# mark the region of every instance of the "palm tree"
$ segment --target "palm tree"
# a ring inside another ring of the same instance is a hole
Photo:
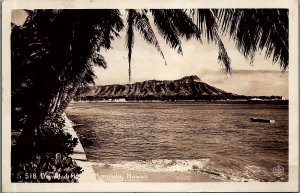
[[[98,12],[80,10],[75,12],[70,10],[36,10],[31,12],[26,22],[23,27],[19,27],[13,26],[11,35],[12,45],[12,63],[13,69],[12,80],[12,122],[23,122],[22,128],[24,129],[20,138],[25,144],[19,145],[25,148],[34,144],[34,131],[43,121],[48,114],[61,114],[66,107],[77,87],[82,84],[91,82],[94,75],[92,71],[92,65],[106,66],[104,59],[99,53],[101,47],[106,49],[110,48],[111,41],[118,33],[122,29],[123,24],[118,10],[106,10]],[[17,127],[21,124],[13,124]]]
[[[12,32],[11,36],[12,44],[12,122],[25,119],[25,129],[32,135],[33,129],[43,122],[46,115],[51,114],[62,114],[75,94],[78,87],[93,82],[94,73],[91,66],[98,65],[106,68],[106,63],[101,53],[102,49],[111,49],[111,41],[119,37],[119,33],[125,26],[119,10],[107,9],[100,10],[40,10],[28,11],[29,15],[26,22],[22,27],[12,26]],[[221,38],[224,35],[228,35],[235,43],[238,50],[251,62],[254,58],[256,51],[266,50],[266,58],[272,57],[274,63],[278,62],[283,71],[288,68],[288,9],[224,9],[220,10],[212,9],[195,9],[191,10],[173,9],[142,9],[138,10],[130,9],[126,11],[126,47],[128,51],[129,81],[131,76],[131,56],[133,51],[135,32],[139,33],[147,43],[154,45],[164,60],[164,56],[149,19],[152,16],[159,33],[170,47],[179,54],[183,54],[181,43],[182,38],[196,38],[200,43],[205,36],[208,42],[216,43],[219,48],[218,59],[224,66],[225,72],[231,73],[231,62]]]
[[[163,10],[153,9],[151,10],[128,10],[127,23],[127,42],[129,70],[129,82],[131,75],[131,57],[133,45],[134,28],[138,31],[148,43],[153,44],[164,58],[163,52],[161,50],[152,28],[149,22],[147,12],[151,12],[154,18],[154,22],[160,33],[164,38],[168,44],[180,54],[184,54],[183,53],[179,36],[184,37],[187,39],[194,37],[201,41],[201,37],[205,36],[208,42],[213,42],[218,45],[219,49],[218,58],[224,68],[225,73],[231,73],[231,62],[221,38],[222,35],[228,35],[235,43],[238,50],[252,63],[255,57],[256,52],[266,49],[265,58],[272,58],[274,63],[278,62],[283,72],[288,68],[288,9],[211,9],[171,10],[173,9]]]
[[[199,40],[201,34],[199,30],[195,24],[192,20],[184,11],[179,9],[177,10],[168,9],[168,10],[153,9],[147,10],[137,10],[129,9],[127,16],[127,28],[126,39],[128,52],[129,74],[129,82],[131,75],[131,58],[132,50],[134,43],[134,29],[136,29],[148,43],[154,45],[162,56],[164,58],[163,52],[160,48],[158,41],[150,23],[148,17],[147,12],[151,12],[151,13],[154,18],[154,23],[158,30],[160,34],[165,39],[166,43],[170,45],[171,48],[176,50],[178,54],[183,54],[180,37],[184,37],[187,39],[194,37]]]
[[[216,17],[218,18],[219,28],[222,33],[227,33],[235,42],[236,47],[245,57],[253,62],[256,52],[266,50],[265,54],[265,58],[269,58],[272,57],[273,63],[279,63],[281,69],[284,71],[288,68],[289,61],[288,32],[288,9],[226,9],[224,10],[215,10],[211,13],[216,13]]]

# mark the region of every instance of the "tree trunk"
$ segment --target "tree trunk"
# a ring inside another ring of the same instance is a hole
[[[48,114],[54,114],[56,108],[58,104],[58,101],[61,96],[62,92],[60,88],[59,90],[56,94],[53,99],[52,98],[48,109]]]
[[[62,115],[69,104],[72,100],[75,95],[76,92],[78,87],[78,82],[77,84],[72,82],[71,84],[66,87],[65,88],[65,89],[58,100],[55,110],[55,114],[60,115]]]
[[[81,74],[79,75],[77,79],[73,79],[67,82],[63,85],[58,93],[55,98],[52,99],[54,102],[55,100],[54,105],[56,105],[52,108],[50,108],[50,112],[51,112],[57,115],[62,115],[74,97],[77,91],[77,90],[82,83],[86,74],[86,70],[83,70]]]

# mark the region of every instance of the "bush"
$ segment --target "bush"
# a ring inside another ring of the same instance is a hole
[[[14,182],[78,182],[78,175],[82,173],[83,171],[81,167],[77,166],[76,162],[66,154],[55,153],[57,154],[49,153],[46,154],[42,155],[37,154],[32,157],[31,161],[17,163],[12,166],[12,170],[11,181]]]
[[[40,126],[36,133],[35,150],[38,153],[48,152],[57,153],[65,153],[69,154],[73,153],[73,151],[74,147],[78,144],[78,140],[77,138],[73,138],[70,134],[63,131],[64,123],[65,123],[63,118],[59,116],[48,116],[45,120]]]
[[[47,116],[42,124],[36,129],[34,133],[25,135],[22,133],[18,140],[17,140],[15,157],[21,156],[21,159],[25,157],[24,153],[32,154],[36,153],[40,154],[47,153],[65,153],[69,154],[73,153],[73,149],[78,143],[78,139],[73,137],[68,133],[64,132],[63,128],[65,123],[63,118],[59,116]]]
[[[82,168],[76,165],[76,164],[69,155],[73,153],[73,149],[78,143],[78,139],[73,137],[68,133],[64,132],[63,128],[65,123],[63,118],[59,116],[47,116],[44,121],[35,131],[30,134],[25,134],[20,136],[15,147],[12,148],[12,157],[11,180],[13,182],[77,182],[77,178],[80,173],[82,173]]]

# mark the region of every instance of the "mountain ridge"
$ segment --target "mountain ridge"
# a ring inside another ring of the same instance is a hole
[[[172,101],[179,100],[229,100],[246,99],[250,98],[247,96],[234,94],[220,89],[210,85],[202,81],[199,77],[195,75],[191,75],[175,80],[148,80],[131,84],[118,84],[98,86],[92,86],[81,88],[78,91],[75,97],[75,100],[112,100],[116,99],[135,100],[168,100]]]

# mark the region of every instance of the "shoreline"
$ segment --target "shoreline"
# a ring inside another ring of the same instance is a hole
[[[74,130],[72,121],[68,119],[68,118],[64,112],[63,116],[65,120],[65,124],[64,128],[63,128],[65,132],[71,134],[73,138],[74,137],[78,139],[78,143],[75,147],[74,149],[74,153],[69,156],[75,161],[78,166],[82,167],[83,171],[81,174],[79,174],[78,182],[80,183],[93,182],[97,182],[96,175],[92,167],[91,162],[87,161],[86,153],[85,152],[78,136],[77,135],[76,131]]]
[[[74,100],[70,103],[222,103],[226,104],[226,103],[230,104],[234,103],[232,104],[238,103],[236,104],[243,103],[248,103],[253,104],[251,103],[258,104],[266,104],[264,103],[271,104],[284,104],[288,105],[289,101],[288,99],[284,100],[176,100],[172,101],[168,100],[129,100],[125,101],[121,100],[83,100]]]

